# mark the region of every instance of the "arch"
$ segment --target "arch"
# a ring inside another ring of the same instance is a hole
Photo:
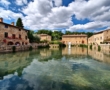
[[[15,44],[11,41],[10,41],[6,44],[9,45],[13,45]]]
[[[25,42],[25,45],[27,45],[27,42]]]
[[[15,45],[20,45],[20,42],[16,42]]]
[[[82,44],[84,44],[84,40],[82,40]]]

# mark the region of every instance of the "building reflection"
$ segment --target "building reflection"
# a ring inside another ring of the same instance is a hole
[[[8,74],[13,73],[16,71],[20,73],[19,74],[21,73],[23,68],[29,65],[32,60],[29,60],[29,52],[20,52],[13,54],[14,53],[6,54],[1,54],[0,57],[0,77]]]
[[[95,59],[96,60],[107,63],[110,63],[110,56],[109,52],[106,52],[106,53],[102,51],[101,52],[94,50],[90,50],[89,48],[88,53],[88,55]]]
[[[74,47],[73,47],[70,49],[67,47],[62,50],[62,55],[66,56],[70,56],[68,57],[72,56],[79,57],[84,56],[88,56],[88,55],[94,59],[102,62],[109,63],[110,63],[110,51],[107,52],[106,50],[106,52],[104,51],[99,52],[99,51],[87,49],[88,48]]]
[[[0,57],[0,77],[1,77],[8,74],[13,73],[16,71],[18,72],[18,74],[22,73],[23,68],[27,67],[34,59],[36,59],[40,61],[46,61],[54,59],[55,60],[59,60],[57,59],[61,60],[61,58],[66,56],[66,58],[67,56],[66,60],[69,60],[67,58],[69,58],[73,57],[73,58],[77,57],[75,58],[80,58],[87,57],[88,55],[94,59],[95,60],[102,61],[100,62],[110,63],[110,53],[108,52],[104,53],[106,52],[100,52],[92,50],[90,50],[86,48],[77,47],[73,47],[70,49],[69,50],[67,46],[66,48],[60,50],[58,49],[59,50],[51,49],[42,49],[34,50],[30,52],[26,51],[27,52],[18,52],[14,54],[13,53],[7,54],[1,54]]]
[[[47,49],[43,49],[41,50],[40,51],[40,55],[45,58],[46,57],[52,56],[51,55],[51,50]]]
[[[87,55],[87,48],[75,47],[70,48],[70,49],[67,47],[62,50],[62,55]]]

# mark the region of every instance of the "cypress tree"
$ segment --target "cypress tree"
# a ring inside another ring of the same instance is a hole
[[[20,19],[19,17],[16,23],[16,26],[23,28],[24,27],[22,21],[21,17]]]

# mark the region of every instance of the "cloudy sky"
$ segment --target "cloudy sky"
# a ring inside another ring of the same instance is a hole
[[[22,18],[25,28],[33,30],[46,29],[55,30],[59,30],[66,31],[64,30],[75,31],[97,31],[104,30],[110,28],[110,0],[0,0],[0,17],[3,17],[5,23],[11,23],[12,21],[16,22],[17,18],[20,17]]]

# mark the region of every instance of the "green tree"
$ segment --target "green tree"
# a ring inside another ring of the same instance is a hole
[[[52,40],[61,40],[62,38],[63,33],[60,31],[55,31],[53,32],[52,33]]]
[[[36,43],[40,42],[40,38],[36,36],[33,36],[34,32],[32,31],[28,31],[28,36],[30,44],[31,43],[36,42]]]
[[[67,30],[65,34],[69,34],[68,35],[72,34],[72,32],[68,31]]]
[[[19,17],[16,23],[16,26],[23,28],[24,27],[22,21],[21,17],[20,19]]]
[[[88,38],[92,36],[94,33],[92,32],[88,32],[86,33],[88,37]]]
[[[52,31],[43,29],[42,30],[38,30],[37,34],[45,34],[52,35]]]

